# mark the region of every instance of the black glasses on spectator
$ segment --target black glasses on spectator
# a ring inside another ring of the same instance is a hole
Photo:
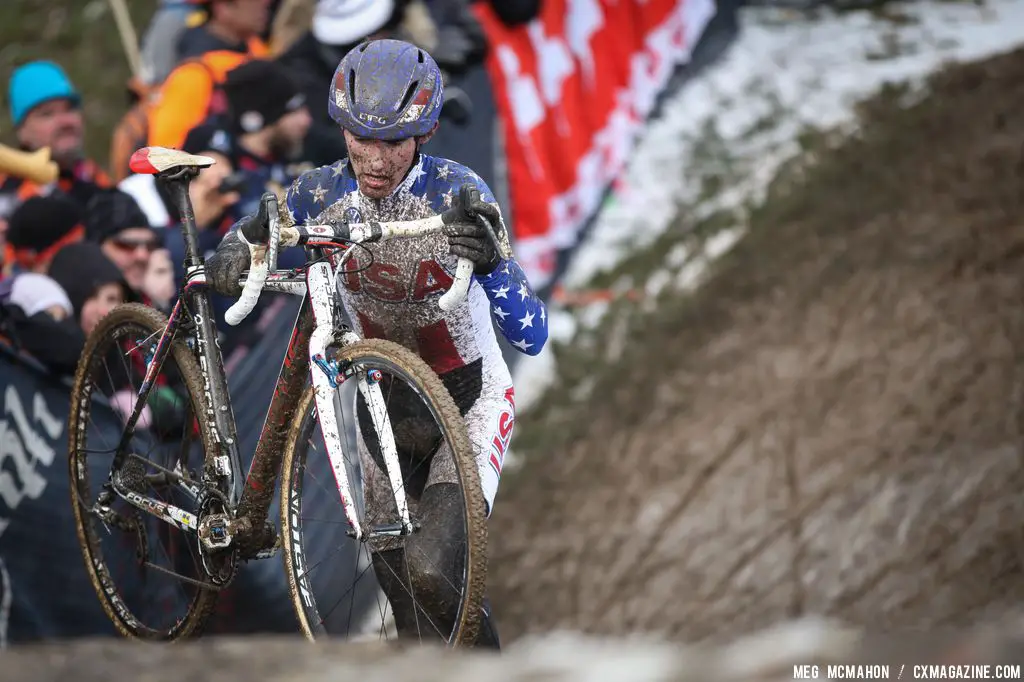
[[[127,252],[135,251],[141,248],[145,249],[149,254],[162,247],[158,239],[138,239],[114,238],[109,241],[118,249]]]

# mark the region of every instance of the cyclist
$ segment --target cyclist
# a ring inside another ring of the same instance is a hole
[[[476,173],[461,164],[422,153],[421,148],[436,131],[443,97],[440,69],[428,53],[405,41],[386,39],[362,43],[348,52],[337,67],[329,92],[329,114],[342,129],[350,156],[299,176],[286,194],[283,224],[411,220],[441,214],[446,226],[443,234],[371,245],[372,259],[362,250],[351,259],[352,269],[338,276],[338,295],[354,327],[366,338],[389,338],[417,352],[439,374],[465,418],[474,447],[488,513],[492,509],[514,417],[514,392],[508,367],[502,358],[493,325],[519,350],[531,356],[539,352],[547,339],[546,307],[531,289],[521,266],[512,258],[504,259],[474,218],[477,213],[489,218],[507,248],[508,235],[493,194]],[[419,501],[423,528],[408,540],[424,544],[405,557],[419,596],[425,587],[451,585],[459,576],[438,575],[435,566],[455,567],[458,561],[446,554],[457,542],[429,538],[451,538],[462,525],[455,474],[434,462]],[[238,296],[238,278],[249,265],[249,251],[232,229],[207,263],[207,280],[216,291]],[[403,588],[387,579],[402,562],[397,550],[380,550],[372,560],[400,628],[414,617],[399,593]],[[436,300],[450,286],[458,257],[471,259],[476,273],[466,301],[447,314],[441,311]],[[483,626],[476,646],[500,647],[486,601]],[[374,466],[365,441],[360,444],[364,466]],[[266,220],[258,212],[238,222]]]

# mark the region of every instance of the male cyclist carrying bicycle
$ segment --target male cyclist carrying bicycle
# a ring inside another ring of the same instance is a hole
[[[488,514],[492,509],[514,417],[514,394],[510,373],[498,345],[493,325],[519,350],[532,356],[540,351],[547,338],[546,308],[531,289],[519,264],[513,258],[503,259],[475,215],[488,217],[507,248],[507,232],[491,190],[473,171],[457,163],[421,153],[420,148],[436,131],[443,97],[441,74],[432,57],[413,45],[399,40],[378,40],[359,45],[345,56],[337,68],[329,93],[329,114],[342,127],[350,157],[302,174],[287,192],[285,224],[413,220],[441,214],[446,225],[444,234],[372,245],[372,259],[352,258],[353,267],[338,278],[338,295],[354,328],[365,338],[388,338],[417,352],[440,377],[464,416],[475,453]],[[447,538],[461,527],[456,477],[433,469],[420,498],[421,515],[439,526],[429,536]],[[239,275],[249,266],[249,250],[232,229],[206,264],[208,282],[220,293],[239,295]],[[450,287],[459,256],[473,261],[475,276],[466,300],[449,313],[441,312],[436,299]],[[477,645],[498,648],[497,634],[487,608]],[[413,618],[388,587],[388,579],[381,580],[399,623]],[[458,565],[443,554],[450,543],[442,542],[428,551],[438,567]],[[386,578],[377,560],[391,561],[384,550],[373,557],[378,578]],[[430,566],[417,566],[409,555],[407,568],[432,573]],[[254,215],[239,222],[265,220],[265,216]],[[452,581],[459,577],[441,575],[437,580]],[[416,582],[430,584],[429,576]]]

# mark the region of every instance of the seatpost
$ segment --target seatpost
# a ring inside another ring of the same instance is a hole
[[[194,211],[190,198],[189,191],[190,182],[198,175],[200,169],[195,167],[184,167],[169,175],[157,175],[158,180],[166,184],[172,201],[180,217],[183,233],[185,249],[185,271],[203,264],[201,251],[198,245],[198,227],[196,223]]]

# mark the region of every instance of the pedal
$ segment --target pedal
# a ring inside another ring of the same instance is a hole
[[[229,517],[225,514],[211,514],[203,518],[198,531],[199,538],[203,545],[207,550],[214,551],[227,548],[231,544],[233,537],[229,529]]]
[[[273,545],[264,548],[258,551],[255,555],[255,559],[259,560],[273,557],[277,555],[281,548],[281,543],[280,536],[277,536]]]

